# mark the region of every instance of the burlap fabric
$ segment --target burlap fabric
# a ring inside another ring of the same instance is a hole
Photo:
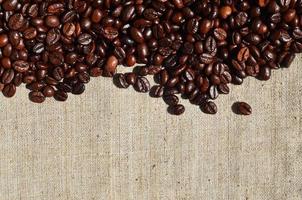
[[[136,93],[131,90],[121,90],[113,86],[110,79],[99,78],[92,81],[87,87],[86,93],[81,96],[71,96],[67,103],[60,103],[50,100],[41,105],[32,104],[27,99],[26,89],[19,89],[17,95],[12,99],[1,98],[0,131],[0,200],[50,199],[95,200],[125,199],[142,200],[146,199],[179,200],[195,199],[200,200],[302,200],[302,143],[301,108],[302,74],[300,57],[290,69],[275,71],[271,80],[266,83],[250,79],[242,86],[233,87],[231,94],[221,97],[217,102],[219,106],[219,113],[213,117],[201,113],[198,107],[189,105],[186,101],[182,101],[187,107],[185,114],[179,118],[167,114],[165,104],[160,100],[151,98],[146,95]],[[233,102],[239,100],[248,101],[253,107],[253,116],[243,117],[233,114],[230,108]]]

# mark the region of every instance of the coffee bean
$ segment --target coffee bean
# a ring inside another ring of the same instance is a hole
[[[59,18],[57,16],[53,15],[50,15],[46,17],[45,20],[45,24],[50,27],[55,28],[53,27],[58,27],[60,24]]]
[[[9,40],[8,36],[5,34],[0,34],[0,48],[2,48],[6,46],[8,44]]]
[[[201,106],[202,111],[207,114],[216,114],[217,112],[217,107],[215,103],[211,101],[209,101],[205,103]]]
[[[217,28],[213,31],[215,32],[213,33],[216,39],[220,41],[222,41],[226,40],[227,36],[227,32],[223,29],[221,28]]]
[[[135,84],[134,85],[134,89],[139,92],[144,93],[148,92],[150,89],[150,84],[148,80],[144,77],[138,77]]]
[[[199,58],[200,58],[200,62],[205,64],[209,64],[213,63],[214,59],[215,58],[211,55],[206,53],[202,53],[204,54],[201,54]]]
[[[218,91],[217,86],[213,85],[209,88],[209,97],[214,100],[215,99],[219,96],[219,92]]]
[[[23,34],[24,38],[28,40],[30,40],[36,38],[37,34],[37,32],[36,28],[32,27],[28,28],[23,32]]]
[[[13,30],[18,30],[22,28],[25,24],[26,23],[26,19],[24,17],[21,13],[17,13],[13,15],[9,18],[8,24],[9,28]]]
[[[45,97],[42,92],[33,91],[29,93],[29,98],[32,102],[37,103],[41,103],[45,101]]]
[[[84,33],[80,35],[78,39],[78,42],[83,45],[88,45],[92,42],[92,38],[91,35],[87,34],[88,33]]]
[[[117,86],[121,88],[128,88],[129,86],[129,85],[124,74],[117,74],[114,78],[114,80]]]
[[[78,83],[74,85],[72,89],[72,94],[78,95],[82,94],[85,90],[85,85],[82,83]]]
[[[53,97],[55,92],[53,87],[51,86],[45,86],[43,90],[43,95],[46,97]]]
[[[157,86],[153,86],[150,91],[150,96],[153,97],[162,97],[164,93],[164,87],[159,85],[155,85]]]
[[[218,87],[219,92],[223,94],[229,94],[230,90],[227,84],[220,84]]]
[[[134,27],[133,26],[130,30],[130,34],[133,40],[137,42],[138,43],[142,43],[144,42],[144,38],[142,32],[138,29]]]
[[[168,112],[174,115],[180,115],[184,113],[185,111],[185,107],[183,105],[179,104],[171,106],[168,107]]]
[[[53,45],[59,41],[60,39],[60,31],[57,29],[52,29],[47,33],[46,40],[47,44],[49,45]]]
[[[249,57],[250,55],[249,49],[246,47],[244,47],[240,49],[237,55],[237,60],[240,62],[246,61]]]
[[[30,66],[28,62],[21,60],[17,60],[19,61],[15,61],[13,64],[13,68],[18,72],[23,73],[29,70]]]
[[[110,56],[107,61],[105,66],[105,70],[110,74],[111,77],[115,72],[118,64],[118,59],[114,56]]]
[[[68,94],[65,92],[60,90],[56,90],[58,91],[55,91],[54,98],[58,101],[66,101],[68,97]]]
[[[33,45],[33,50],[32,48],[33,53],[38,54],[40,54],[45,50],[44,45],[43,43],[37,43],[34,47]]]
[[[5,85],[2,91],[3,95],[6,97],[10,98],[14,96],[16,92],[16,86],[14,84],[10,83],[10,84]]]
[[[252,109],[250,105],[245,102],[237,102],[236,103],[235,102],[233,106],[233,110],[236,114],[247,115],[253,114],[252,113]]]
[[[165,95],[163,98],[166,104],[167,104],[171,106],[177,105],[179,102],[179,98],[175,95]]]
[[[8,69],[4,71],[1,78],[1,82],[4,84],[8,84],[11,83],[14,78],[15,73],[13,69]]]

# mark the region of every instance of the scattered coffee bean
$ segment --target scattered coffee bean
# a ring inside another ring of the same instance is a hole
[[[37,103],[41,103],[45,101],[45,97],[42,92],[34,91],[33,91],[29,93],[29,98],[32,102]]]
[[[185,107],[183,105],[179,104],[175,105],[173,105],[168,107],[168,112],[171,114],[176,115],[180,115],[184,113],[185,111]]]
[[[217,112],[217,107],[215,103],[211,101],[209,101],[207,102],[202,105],[201,106],[202,111],[207,114],[216,114]]]
[[[236,114],[247,115],[251,115],[252,113],[252,109],[250,105],[245,102],[237,102],[236,103],[235,102],[233,106],[233,110]]]

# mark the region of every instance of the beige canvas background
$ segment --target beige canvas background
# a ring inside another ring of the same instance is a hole
[[[72,199],[77,200],[142,199],[183,200],[193,199],[206,200],[302,200],[302,140],[301,111],[302,61],[300,57],[291,68],[274,72],[271,80],[267,82],[260,82],[250,78],[243,86],[233,87],[231,94],[218,99],[219,113],[215,116],[209,116],[201,113],[198,107],[189,105],[185,114],[179,117],[172,116],[166,113],[166,105],[160,100],[151,98],[147,95],[135,93],[131,89],[123,90],[115,88],[109,79],[100,78],[92,81],[87,87],[86,93],[81,96],[73,96],[65,103],[60,103],[49,100],[41,105],[32,104],[27,99],[27,92],[22,88],[13,99],[0,98],[0,200]],[[239,100],[248,101],[253,107],[254,114],[245,118],[232,113],[230,108],[233,102]],[[181,102],[188,105],[186,101]]]

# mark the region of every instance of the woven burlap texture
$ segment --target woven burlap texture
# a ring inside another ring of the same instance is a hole
[[[301,67],[302,59],[298,58],[290,68],[274,71],[271,81],[263,82],[250,78],[241,86],[233,86],[230,95],[221,96],[217,101],[219,112],[216,116],[203,115],[198,107],[188,104],[186,100],[181,101],[187,108],[185,114],[179,117],[172,116],[166,113],[166,106],[162,100],[151,98],[146,94],[139,94],[130,89],[126,90],[118,89],[113,85],[110,79],[104,78],[93,79],[88,85],[85,94],[80,96],[71,96],[66,103],[60,103],[49,99],[45,104],[37,105],[29,102],[25,88],[18,89],[17,95],[11,99],[1,97],[0,134],[0,200],[7,200],[49,200],[65,199],[80,200],[102,200],[121,199],[142,200],[146,199],[179,200],[302,200],[302,171],[301,84],[302,74]],[[237,116],[230,111],[232,103],[239,100],[249,102],[253,108],[253,115],[247,117]]]

